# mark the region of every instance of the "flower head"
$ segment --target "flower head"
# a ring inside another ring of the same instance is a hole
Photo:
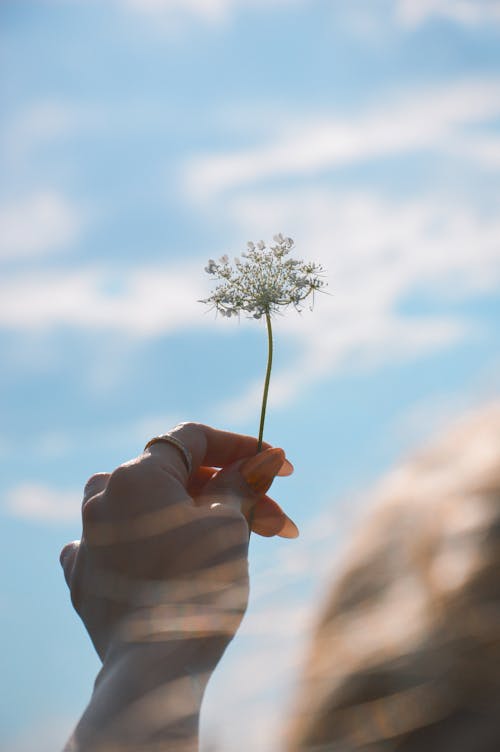
[[[265,315],[269,315],[291,305],[300,311],[304,300],[326,284],[321,278],[323,270],[319,264],[301,261],[288,257],[294,245],[294,241],[280,233],[273,238],[274,243],[268,247],[262,240],[255,244],[249,240],[247,244],[247,252],[231,266],[227,255],[222,256],[217,263],[211,258],[204,270],[216,278],[218,283],[210,297],[200,302],[210,304],[224,316],[229,317],[243,312],[258,319]]]

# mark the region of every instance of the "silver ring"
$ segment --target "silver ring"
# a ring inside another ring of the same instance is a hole
[[[177,438],[167,433],[162,435],[157,436],[150,439],[144,448],[144,452],[151,446],[156,443],[163,442],[170,444],[179,450],[183,459],[189,476],[191,475],[192,469],[192,456],[190,450]]]

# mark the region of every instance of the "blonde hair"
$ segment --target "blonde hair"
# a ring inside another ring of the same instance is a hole
[[[304,673],[290,729],[288,752],[448,752],[488,752],[500,749],[500,405],[493,405],[461,422],[442,439],[388,477],[377,492],[375,504],[352,545],[340,575],[324,607]]]

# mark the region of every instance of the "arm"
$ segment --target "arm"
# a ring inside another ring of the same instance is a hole
[[[153,444],[142,456],[110,473],[93,476],[86,487],[82,510],[83,527],[82,540],[65,547],[60,557],[75,607],[83,621],[103,663],[88,706],[67,745],[66,752],[195,752],[198,748],[198,726],[201,703],[208,680],[241,622],[248,600],[248,518],[253,515],[252,527],[267,535],[295,536],[296,528],[274,501],[264,495],[276,474],[292,472],[281,449],[269,449],[255,456],[256,439],[185,423],[174,432],[193,457],[193,471],[189,476],[180,450],[168,443]]]
[[[198,736],[199,716],[204,692],[215,663],[208,661],[204,672],[199,640],[179,640],[167,646],[154,644],[136,645],[106,661],[96,681],[91,699],[66,748],[67,752],[86,750],[97,752],[153,751],[194,752],[198,751]]]

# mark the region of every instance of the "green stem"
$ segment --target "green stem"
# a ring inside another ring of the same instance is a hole
[[[262,402],[257,450],[258,454],[262,449],[263,435],[268,395],[270,380],[272,366],[273,352],[273,339],[271,322],[271,318],[269,312],[265,312],[268,337],[268,357]]]

